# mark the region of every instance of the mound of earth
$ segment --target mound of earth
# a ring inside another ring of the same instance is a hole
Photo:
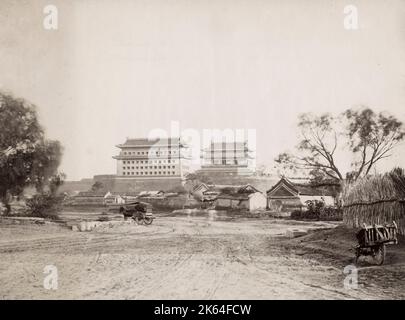
[[[322,254],[326,257],[345,264],[352,262],[355,255],[355,248],[358,243],[355,235],[358,230],[341,225],[335,228],[326,230],[316,230],[302,237],[291,239],[286,241],[285,245],[290,245],[298,249],[299,247],[302,251],[302,254]],[[397,263],[405,263],[405,236],[399,236],[399,245],[387,245],[387,255],[386,264]]]

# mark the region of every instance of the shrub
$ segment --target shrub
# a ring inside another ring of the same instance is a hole
[[[166,191],[166,193],[173,193],[184,194],[188,193],[186,189],[181,185],[177,185],[179,186],[175,186]]]
[[[303,212],[300,210],[295,210],[291,212],[291,218],[294,219],[298,220],[303,219],[303,214],[302,216]]]
[[[320,212],[319,216],[319,220],[338,221],[344,220],[343,219],[343,210],[342,208],[326,207]]]
[[[334,221],[338,221],[343,219],[343,211],[341,208],[329,207],[325,206],[324,202],[316,200],[309,200],[306,202],[307,206],[307,210],[294,210],[291,214],[291,219],[302,220],[302,219],[309,220],[321,220]]]
[[[58,215],[62,208],[63,196],[58,196],[51,193],[41,193],[43,194],[38,194],[27,200],[26,204],[28,208],[28,215],[31,216],[46,218],[57,219]]]

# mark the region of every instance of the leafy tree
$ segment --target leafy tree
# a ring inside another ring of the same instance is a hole
[[[375,114],[372,110],[367,108],[359,111],[347,110],[344,115],[348,121],[347,132],[351,149],[356,157],[356,160],[353,165],[354,170],[348,174],[355,180],[363,175],[368,175],[375,164],[382,159],[390,157],[392,149],[404,138],[405,134],[402,123],[392,115],[383,113]]]
[[[293,170],[291,171],[303,170],[307,172],[313,180],[320,182],[338,183],[345,179],[356,180],[360,177],[368,175],[377,162],[390,156],[393,148],[403,139],[405,134],[402,123],[393,116],[385,113],[376,113],[367,107],[360,109],[350,109],[335,117],[328,113],[318,116],[307,113],[300,115],[298,125],[300,133],[300,139],[295,153],[282,153],[277,157],[276,162],[284,171]],[[336,157],[336,151],[343,150],[350,151],[351,157],[346,156],[350,170],[344,174],[337,164]]]
[[[186,191],[190,192],[197,186],[202,183],[211,184],[212,184],[212,179],[208,176],[204,174],[200,173],[188,173],[185,178],[185,180],[184,187]]]
[[[58,214],[61,210],[63,201],[65,197],[64,195],[58,195],[57,191],[63,183],[65,178],[65,174],[56,174],[50,178],[49,183],[47,190],[43,190],[39,193],[34,195],[32,198],[28,199],[26,203],[29,210],[29,214],[33,216],[37,216],[47,218],[57,218]]]
[[[271,174],[271,173],[268,167],[264,164],[259,164],[256,169],[254,174],[257,176],[262,177],[266,176],[270,176]]]
[[[21,194],[26,186],[35,186],[39,192],[44,191],[44,188],[52,185],[51,181],[55,178],[62,154],[62,147],[58,141],[46,140],[43,130],[38,121],[35,106],[22,99],[14,98],[12,95],[0,92],[0,196],[0,200],[5,206],[8,213],[10,210],[9,201],[11,195],[17,195]],[[58,177],[63,181],[62,176]]]
[[[188,192],[185,187],[181,185],[176,185],[178,186],[175,186],[171,188],[166,191],[167,193],[171,193],[186,194]]]
[[[101,191],[105,188],[103,183],[101,181],[97,181],[92,185],[91,190],[92,191],[94,192]]]

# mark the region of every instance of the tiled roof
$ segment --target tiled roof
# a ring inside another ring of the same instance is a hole
[[[208,189],[209,188],[206,192],[224,192],[231,193],[229,192],[236,193],[237,193],[238,190],[244,186],[238,185],[208,185]]]
[[[209,189],[209,185],[208,187],[205,183],[201,183],[195,186],[194,187],[192,191],[194,191],[192,192],[199,190],[197,189],[204,188]]]
[[[249,199],[249,195],[247,194],[221,194],[217,196],[217,199],[224,199],[241,200],[247,200]]]
[[[157,138],[153,139],[143,138],[135,138],[137,139],[128,138],[125,142],[124,144],[120,144],[119,147],[143,146],[166,145],[178,145],[181,139],[177,138]]]
[[[139,193],[139,196],[155,196],[160,194],[164,194],[164,191],[158,190],[154,191],[143,191]]]
[[[75,196],[78,197],[104,197],[106,193],[107,192],[100,192],[86,191],[82,191],[80,192]]]
[[[217,185],[211,186],[209,190],[208,190],[202,193],[205,195],[209,195],[215,193],[220,193],[218,197],[222,198],[243,199],[247,199],[247,198],[251,193],[260,192],[259,190],[248,184],[246,185]]]
[[[245,150],[247,147],[247,142],[215,142],[208,145],[204,148],[202,149],[205,151],[216,150],[220,151],[221,150],[235,150],[233,149]]]
[[[295,185],[295,187],[298,191],[300,196],[301,195],[307,195],[311,196],[322,195],[324,196],[333,195],[333,193],[329,188],[323,187],[317,187],[302,185]]]
[[[140,194],[136,192],[109,192],[109,196],[112,197],[120,196],[123,197],[136,197]]]
[[[277,188],[280,184],[283,184],[292,189],[297,193],[300,195],[317,196],[317,195],[328,196],[333,196],[334,192],[331,187],[325,186],[313,186],[307,183],[294,183],[289,180],[290,179],[283,178],[270,189],[266,192],[268,193],[272,191]]]

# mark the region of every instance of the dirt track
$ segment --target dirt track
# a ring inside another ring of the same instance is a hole
[[[0,298],[73,299],[245,299],[350,299],[405,298],[404,284],[394,282],[387,288],[372,279],[365,285],[361,283],[357,290],[346,290],[343,285],[344,274],[345,258],[324,258],[315,250],[307,252],[282,236],[289,227],[302,229],[325,226],[321,223],[317,224],[276,220],[256,220],[214,221],[208,218],[186,217],[160,217],[150,226],[139,226],[132,224],[125,224],[111,228],[103,228],[87,233],[74,232],[54,226],[33,226],[0,225]],[[43,288],[44,270],[45,265],[55,265],[58,269],[58,290],[47,290]],[[402,263],[395,271],[397,278],[405,274]]]

